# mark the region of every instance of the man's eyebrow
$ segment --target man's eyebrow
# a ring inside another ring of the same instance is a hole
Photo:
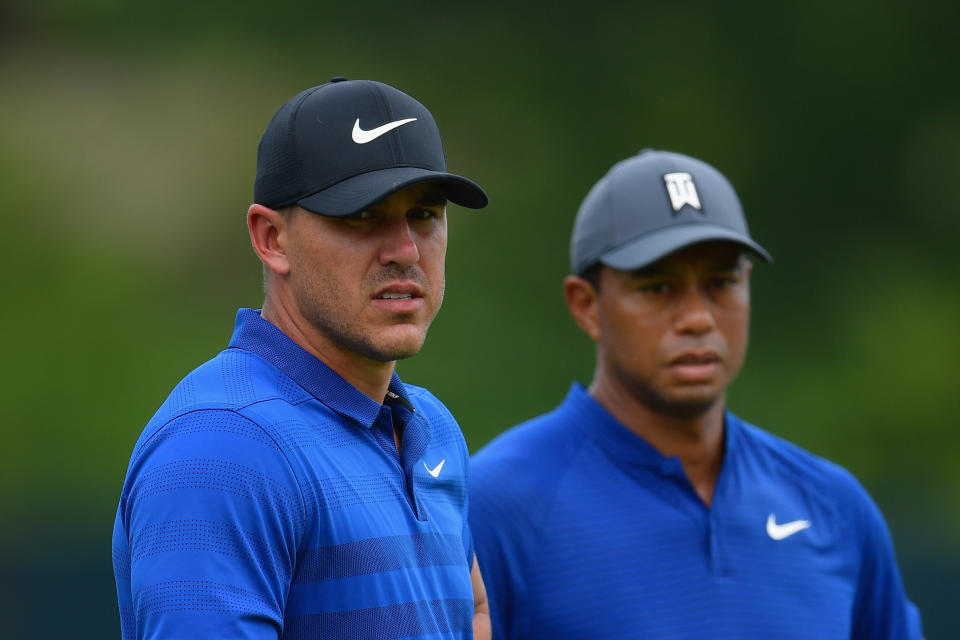
[[[718,259],[712,262],[709,266],[710,270],[715,271],[737,271],[743,267],[743,254],[739,254],[730,258]],[[668,272],[668,269],[658,262],[627,272],[632,278],[648,278],[662,276]]]
[[[647,278],[662,275],[666,272],[662,267],[656,263],[632,270],[627,273],[634,278]]]
[[[731,271],[735,271],[743,267],[742,254],[728,260],[717,260],[713,266],[714,270]]]
[[[417,204],[421,206],[445,206],[448,200],[442,193],[427,193],[417,199]]]

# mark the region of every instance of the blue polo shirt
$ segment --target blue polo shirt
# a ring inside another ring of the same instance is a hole
[[[905,596],[885,521],[865,490],[847,471],[726,413],[724,460],[710,508],[703,503],[687,479],[679,459],[664,456],[617,421],[580,386],[575,384],[560,407],[503,434],[473,456],[471,472],[470,518],[479,561],[490,599],[495,639],[515,639],[765,639],[919,639],[921,634],[918,612]]]
[[[310,638],[472,638],[473,598],[470,573],[474,549],[466,522],[467,449],[459,427],[445,407],[427,390],[404,384],[394,373],[384,405],[371,400],[253,310],[240,309],[230,347],[183,379],[149,422],[134,448],[119,504],[113,536],[113,555],[123,638]],[[399,454],[392,436],[394,423],[403,431]]]

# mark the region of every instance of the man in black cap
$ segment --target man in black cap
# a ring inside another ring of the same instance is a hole
[[[751,238],[735,191],[716,168],[676,152],[646,151],[615,165],[590,191],[578,212],[571,242],[572,273],[564,282],[565,300],[576,323],[596,343],[596,369],[588,390],[575,383],[561,406],[503,434],[475,455],[472,463],[470,518],[488,590],[495,637],[500,639],[667,638],[887,638],[921,638],[919,614],[905,596],[887,528],[877,507],[851,474],[739,419],[726,408],[726,390],[743,363],[749,333],[751,255],[769,262],[770,254]]]
[[[447,171],[440,133],[429,110],[409,96],[381,82],[338,79],[295,95],[276,112],[259,142],[254,201],[246,216],[253,247],[265,267],[265,298],[262,310],[240,309],[229,348],[185,377],[150,421],[136,445],[123,488],[114,531],[114,564],[124,638],[489,638],[489,614],[466,517],[467,449],[457,423],[440,401],[424,389],[402,383],[395,371],[395,361],[417,354],[443,298],[447,200],[471,208],[485,207],[488,197],[476,183]]]

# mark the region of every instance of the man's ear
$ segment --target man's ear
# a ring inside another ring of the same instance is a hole
[[[595,341],[600,338],[600,325],[598,317],[598,293],[592,284],[584,278],[574,275],[565,277],[563,285],[564,298],[572,316],[578,326]]]
[[[247,215],[248,228],[253,248],[261,260],[268,269],[279,275],[284,275],[289,272],[290,266],[287,251],[287,233],[291,216],[285,216],[278,211],[258,204],[252,204],[248,210]]]

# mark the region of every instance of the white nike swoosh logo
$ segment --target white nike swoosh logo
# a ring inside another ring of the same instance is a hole
[[[432,477],[436,478],[438,477],[445,462],[444,458],[434,469],[430,469],[425,462],[423,463],[426,470]]]
[[[782,540],[812,526],[809,520],[797,520],[780,524],[776,524],[775,516],[771,513],[768,517],[766,524],[766,531],[770,538],[774,540]]]
[[[370,142],[392,130],[403,125],[416,120],[418,118],[410,118],[394,121],[380,126],[370,130],[363,130],[360,126],[359,117],[355,122],[352,132],[352,138],[355,143],[360,144],[365,144]]]

